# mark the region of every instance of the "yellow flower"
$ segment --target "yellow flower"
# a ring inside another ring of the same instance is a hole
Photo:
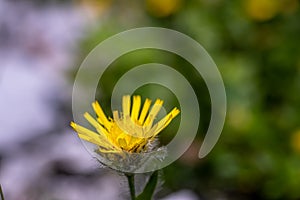
[[[157,99],[149,112],[148,112],[151,105],[151,100],[146,99],[140,113],[141,103],[141,96],[133,96],[132,108],[130,113],[131,103],[131,99],[129,95],[125,95],[122,100],[122,107],[123,111],[121,114],[117,111],[113,111],[113,118],[107,118],[100,105],[97,101],[92,104],[94,110],[98,118],[94,119],[89,113],[85,113],[84,116],[87,120],[96,130],[96,132],[83,127],[73,122],[70,124],[77,133],[80,138],[96,145],[99,153],[114,153],[118,154],[123,153],[141,153],[149,151],[156,137],[171,121],[174,118],[181,112],[176,108],[175,108],[161,120],[154,124],[154,120],[162,107],[163,101],[159,99]]]

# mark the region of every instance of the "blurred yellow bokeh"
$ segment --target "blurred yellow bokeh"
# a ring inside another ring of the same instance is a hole
[[[300,153],[300,129],[298,130],[294,133],[293,134],[291,138],[291,145],[294,151],[298,153]]]
[[[245,5],[246,11],[249,17],[255,20],[262,21],[270,20],[271,19],[278,14],[278,13],[280,6],[280,2],[277,0],[246,0],[245,3]]]
[[[150,14],[156,17],[165,17],[170,16],[170,15],[175,13],[180,9],[181,5],[181,0],[146,0],[146,7]]]

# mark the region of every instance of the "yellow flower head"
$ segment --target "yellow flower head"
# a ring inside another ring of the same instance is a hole
[[[136,153],[141,153],[149,151],[152,143],[153,143],[156,137],[171,121],[174,118],[181,112],[176,107],[162,119],[155,124],[154,125],[154,120],[162,107],[163,101],[159,99],[156,100],[150,111],[151,101],[152,100],[146,99],[141,110],[141,96],[133,96],[133,101],[131,107],[131,99],[129,95],[125,95],[122,100],[122,107],[123,111],[121,114],[117,111],[113,111],[113,118],[107,118],[100,105],[97,101],[92,104],[94,110],[98,118],[94,119],[89,113],[85,113],[84,116],[87,120],[96,130],[96,132],[83,127],[71,121],[71,125],[81,139],[85,140],[96,145],[99,153],[103,154],[108,153],[114,153],[118,154],[123,153],[129,154]]]

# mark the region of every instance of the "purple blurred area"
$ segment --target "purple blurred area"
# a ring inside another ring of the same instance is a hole
[[[71,120],[70,108],[71,104],[72,83],[67,81],[66,73],[70,68],[74,68],[74,57],[78,48],[78,43],[93,23],[93,19],[85,10],[71,4],[43,6],[37,6],[30,2],[6,1],[0,0],[0,108],[1,112],[0,121],[0,180],[6,200],[29,200],[60,199],[64,200],[95,199],[119,199],[119,188],[122,184],[118,176],[107,170],[97,169],[97,162],[86,151],[80,141],[68,125]]]

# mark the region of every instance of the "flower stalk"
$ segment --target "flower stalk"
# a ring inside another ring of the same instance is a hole
[[[131,200],[152,200],[156,187],[158,183],[158,171],[154,171],[150,176],[148,181],[143,190],[140,194],[136,195],[135,188],[135,183],[134,174],[130,173],[125,173],[126,178],[127,177],[129,188]]]
[[[135,191],[135,183],[134,174],[130,174],[126,173],[125,176],[127,177],[129,188],[131,199],[132,200],[136,200]]]

